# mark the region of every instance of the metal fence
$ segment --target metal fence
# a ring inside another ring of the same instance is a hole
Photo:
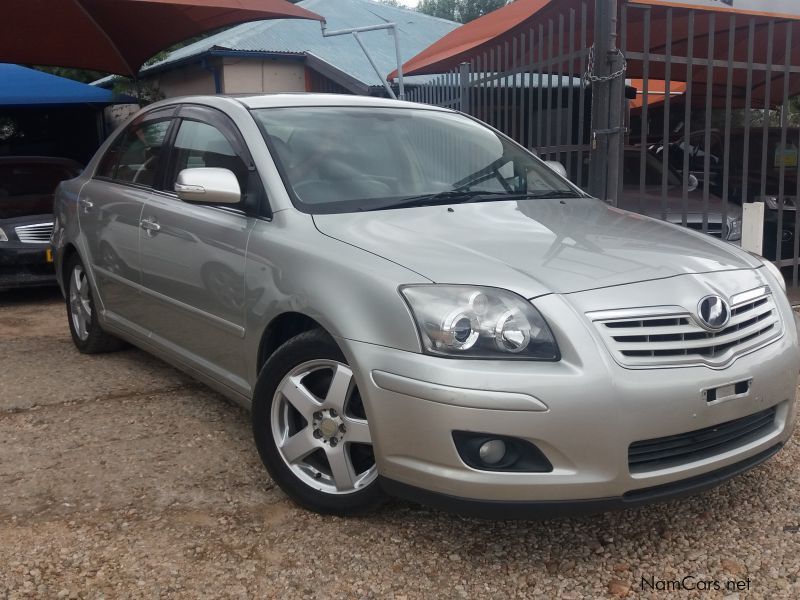
[[[561,12],[507,38],[493,49],[474,54],[469,61],[408,93],[410,100],[458,109],[483,120],[549,160],[561,161],[573,181],[622,208],[633,210],[740,244],[743,211],[754,202],[764,202],[762,254],[779,264],[797,287],[800,249],[800,225],[795,208],[800,202],[800,101],[793,103],[800,92],[800,21],[672,6],[653,6],[625,0],[569,1]]]
[[[586,67],[590,23],[587,13],[588,1],[554,20],[523,33],[489,51],[478,54],[468,62],[406,93],[409,100],[453,108],[471,114],[508,135],[546,159],[562,161],[576,182],[585,179],[589,148],[589,93],[584,93],[579,75]]]

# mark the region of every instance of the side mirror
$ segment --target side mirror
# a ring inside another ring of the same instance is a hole
[[[564,165],[560,162],[556,161],[544,161],[547,166],[553,171],[564,178],[568,178],[568,174],[566,169]]]
[[[699,185],[699,181],[695,175],[691,174],[690,174],[688,178],[688,192],[693,192],[698,189]]]
[[[231,170],[221,168],[189,168],[181,171],[178,175],[175,185],[175,191],[180,199],[186,202],[195,203],[222,204],[238,204],[241,200],[241,191],[238,180]]]

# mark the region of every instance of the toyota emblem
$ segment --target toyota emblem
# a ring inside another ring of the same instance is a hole
[[[711,330],[719,330],[724,328],[729,322],[731,315],[731,311],[729,305],[723,298],[714,295],[703,298],[698,305],[698,314],[701,324]]]

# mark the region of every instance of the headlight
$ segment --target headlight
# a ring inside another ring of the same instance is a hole
[[[779,268],[775,264],[756,253],[748,251],[748,253],[757,259],[762,262],[766,269],[777,281],[784,293],[786,293],[786,283],[784,278]]]
[[[774,196],[764,196],[762,197],[757,197],[754,199],[756,202],[763,201],[768,209],[773,210],[778,210],[780,202],[778,197]],[[789,197],[785,197],[783,206],[784,210],[795,210],[794,198]]]
[[[775,266],[772,262],[760,257],[759,257],[762,261],[766,268],[773,276],[778,282],[780,286],[784,293],[786,293],[786,283],[784,278],[779,268]]]
[[[7,242],[8,240],[9,239],[1,227],[0,229],[0,242]]]
[[[552,333],[544,319],[532,304],[512,293],[501,289],[455,285],[434,285],[403,286],[400,290],[410,307],[417,324],[425,352],[429,354],[450,357],[555,361],[559,359],[559,351]]]
[[[728,221],[726,234],[724,238],[728,241],[737,241],[741,240],[742,232],[742,218],[733,218]]]

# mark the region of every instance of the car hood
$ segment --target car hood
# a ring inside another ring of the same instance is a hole
[[[30,216],[35,218],[37,216],[51,214],[53,210],[53,205],[54,199],[52,194],[47,194],[43,195],[30,195],[7,198],[0,197],[0,219],[9,219]]]
[[[591,198],[509,201],[384,210],[356,213],[314,215],[316,226],[324,234],[383,257],[438,283],[476,284],[510,289],[528,298],[552,292],[567,293],[695,273],[754,268],[761,265],[756,259],[724,242],[646,217],[615,208]]]
[[[708,200],[707,211],[703,211],[705,204],[702,190],[698,189],[688,193],[685,206],[681,189],[677,187],[668,187],[666,198],[662,196],[661,186],[646,186],[643,195],[638,187],[631,186],[622,190],[620,197],[619,206],[624,209],[643,213],[652,216],[660,216],[665,209],[668,217],[675,216],[679,222],[685,210],[687,217],[702,222],[704,212],[708,213],[707,222],[720,223],[723,210],[723,201],[718,197],[710,194]],[[728,217],[736,218],[741,217],[742,207],[730,201],[725,212]],[[667,219],[673,221],[676,219]]]

